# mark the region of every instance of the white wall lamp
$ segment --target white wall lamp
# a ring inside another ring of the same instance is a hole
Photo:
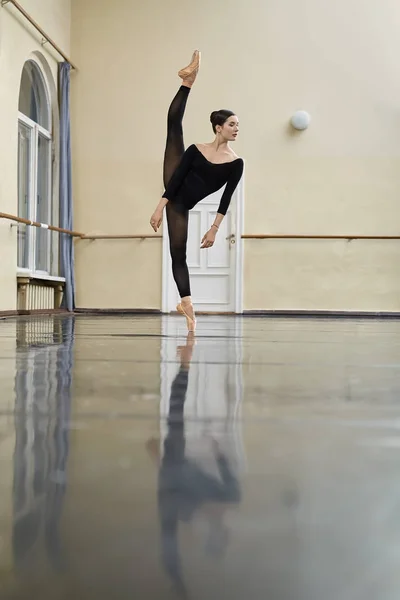
[[[310,114],[305,111],[300,110],[302,111],[298,111],[292,116],[291,120],[291,124],[293,128],[299,131],[301,131],[305,130],[309,127],[311,119]]]

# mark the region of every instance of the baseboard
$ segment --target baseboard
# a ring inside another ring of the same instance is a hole
[[[305,310],[245,310],[242,314],[226,313],[196,313],[199,314],[208,314],[224,316],[250,317],[299,318],[347,318],[352,319],[356,318],[383,319],[400,319],[400,312],[378,311],[327,311]],[[63,309],[49,309],[0,311],[0,319],[3,319],[22,316],[59,315],[71,315],[75,314],[99,316],[104,315],[159,315],[164,314],[158,309],[102,309],[80,308],[71,313]]]
[[[0,311],[0,319],[4,319],[6,318],[23,316],[48,315],[71,315],[72,313],[62,309],[37,309],[33,310],[20,310],[4,311]]]
[[[20,310],[18,311],[18,315],[27,315],[31,316],[40,315],[72,315],[73,313],[64,309],[59,308],[57,309],[43,309],[25,310]]]
[[[199,316],[201,315],[206,316],[241,316],[231,311],[227,312],[228,311],[224,311],[218,312],[219,311],[214,312],[206,311],[196,311],[196,315]],[[174,311],[170,314],[180,314],[176,311]]]
[[[249,317],[258,317],[262,316],[266,317],[317,318],[359,318],[382,319],[400,319],[400,312],[376,311],[377,312],[367,311],[340,311],[296,310],[246,310],[239,314],[223,312],[211,313],[203,311],[197,311],[197,315]],[[110,315],[122,315],[126,314],[139,315],[154,315],[169,314],[174,315],[178,312],[164,313],[158,309],[86,309],[75,309],[75,314]]]
[[[125,315],[123,314],[132,315],[136,314],[141,315],[162,315],[161,310],[157,309],[140,309],[136,308],[122,309],[106,309],[84,308],[75,308],[75,314],[96,315]]]
[[[311,318],[356,318],[385,319],[400,319],[400,312],[378,311],[343,311],[293,310],[247,310],[243,312],[243,316],[255,317],[259,316],[272,317]]]
[[[0,311],[0,318],[4,319],[5,318],[13,317],[18,316],[18,311],[16,310],[12,310],[14,311]]]

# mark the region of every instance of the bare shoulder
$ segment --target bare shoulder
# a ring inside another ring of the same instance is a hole
[[[212,154],[212,145],[207,143],[195,143],[194,145],[197,149],[199,151],[207,158]]]
[[[225,153],[226,158],[229,158],[231,162],[233,162],[241,158],[231,149],[233,148],[228,147]]]
[[[240,162],[244,163],[243,158],[238,156],[235,152],[231,151],[231,154],[232,162],[238,161],[242,161]]]
[[[211,161],[218,157],[224,159],[217,162],[232,162],[241,158],[229,147],[222,153],[218,152],[216,153],[213,143],[196,143],[195,145],[200,152],[209,160]]]

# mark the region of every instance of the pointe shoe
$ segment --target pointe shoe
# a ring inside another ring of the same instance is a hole
[[[197,49],[193,54],[191,62],[188,66],[178,72],[178,76],[186,82],[193,83],[197,75],[199,68],[200,68],[201,54]]]
[[[187,314],[182,304],[180,303],[179,303],[176,308],[178,312],[186,317],[186,320],[188,332],[195,332],[196,328],[196,319],[194,319]]]

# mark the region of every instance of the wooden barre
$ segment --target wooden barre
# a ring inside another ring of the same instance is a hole
[[[93,240],[107,240],[130,239],[161,239],[163,235],[146,235],[134,234],[108,235],[96,234],[92,235],[88,234],[89,235],[83,235],[80,239]]]
[[[62,228],[55,226],[45,224],[20,217],[19,217],[5,213],[0,212],[0,218],[7,219],[13,221],[30,226],[46,229],[53,231],[70,235],[74,237],[82,238],[85,234],[78,232]]]
[[[66,234],[76,238],[89,240],[104,239],[151,239],[155,238],[160,239],[161,235],[132,234],[112,235],[95,234],[91,235],[62,228],[55,226],[45,224],[20,217],[5,213],[0,212],[0,217],[9,220],[26,225],[46,229],[57,232]]]
[[[101,234],[87,234],[41,223],[9,214],[0,212],[0,218],[6,219],[30,226],[47,229],[57,232],[66,234],[80,239],[91,240],[103,240],[136,239],[162,239],[163,235],[131,234],[113,234],[109,235]],[[305,240],[309,239],[326,240],[400,240],[400,236],[366,235],[328,235],[284,234],[242,234],[240,239],[247,239],[251,240],[260,239],[300,239]]]
[[[240,239],[301,239],[305,240],[309,239],[328,240],[400,240],[400,236],[374,236],[352,235],[314,235],[280,234],[242,234]],[[160,235],[120,234],[122,235],[83,234],[79,238],[89,240],[107,240],[130,239],[160,239],[164,236]]]
[[[12,4],[29,22],[43,37],[54,49],[57,53],[61,55],[64,60],[71,66],[71,68],[77,71],[77,67],[67,56],[60,48],[40,26],[27,12],[21,5],[17,0],[1,0],[1,6],[5,6],[8,4]]]
[[[241,239],[301,239],[305,240],[309,239],[330,240],[400,240],[400,236],[389,236],[375,235],[377,236],[369,235],[325,235],[281,234],[245,234],[241,235]]]

